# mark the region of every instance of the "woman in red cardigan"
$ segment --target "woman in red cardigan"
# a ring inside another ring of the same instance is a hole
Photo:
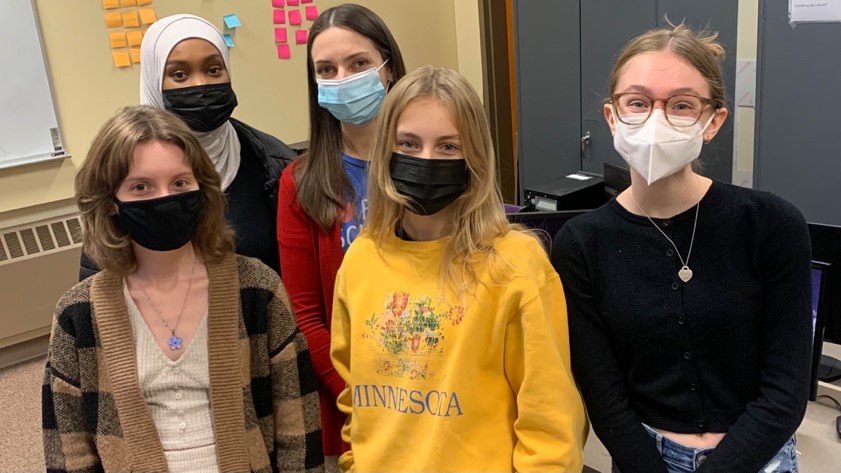
[[[334,369],[330,359],[330,331],[334,282],[345,251],[355,238],[364,222],[367,209],[367,164],[369,147],[375,133],[375,119],[388,88],[406,73],[399,48],[389,30],[378,16],[363,6],[344,4],[325,10],[313,23],[307,48],[310,131],[309,150],[283,172],[280,184],[278,207],[278,240],[283,278],[301,329],[306,336],[319,382],[325,456],[337,456],[345,450],[340,433],[345,417],[336,408],[336,398],[346,385]]]

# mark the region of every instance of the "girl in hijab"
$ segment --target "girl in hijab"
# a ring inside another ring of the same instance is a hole
[[[166,109],[178,115],[192,130],[210,157],[221,177],[222,187],[228,199],[227,220],[236,233],[236,253],[257,258],[279,274],[280,268],[276,238],[276,211],[278,182],[281,172],[297,153],[276,138],[230,117],[238,102],[232,87],[228,49],[219,30],[208,21],[193,15],[181,14],[163,18],[154,23],[145,33],[141,47],[140,103]],[[97,271],[88,258],[83,255],[81,279]]]

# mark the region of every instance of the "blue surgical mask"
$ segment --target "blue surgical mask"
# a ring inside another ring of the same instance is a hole
[[[386,92],[380,80],[379,71],[388,61],[388,59],[381,65],[339,80],[327,80],[317,79],[318,89],[318,101],[320,106],[326,109],[337,119],[342,122],[357,125],[363,125],[372,121],[377,115],[382,104]]]

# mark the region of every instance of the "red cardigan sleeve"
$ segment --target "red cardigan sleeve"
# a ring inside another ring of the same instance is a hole
[[[328,390],[334,401],[345,387],[345,383],[335,370],[330,359],[330,328],[327,322],[324,288],[322,282],[319,259],[318,235],[321,230],[318,226],[303,210],[296,199],[297,192],[293,172],[296,167],[294,163],[282,172],[279,188],[277,223],[277,236],[284,285],[289,295],[300,329],[306,337],[315,370],[321,385]]]

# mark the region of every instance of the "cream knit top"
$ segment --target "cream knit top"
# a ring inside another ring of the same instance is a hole
[[[210,404],[207,335],[207,313],[202,319],[194,336],[177,361],[170,360],[161,350],[133,300],[124,281],[123,288],[134,337],[139,385],[156,427],[171,472],[189,472],[193,471],[214,472],[218,471]]]

